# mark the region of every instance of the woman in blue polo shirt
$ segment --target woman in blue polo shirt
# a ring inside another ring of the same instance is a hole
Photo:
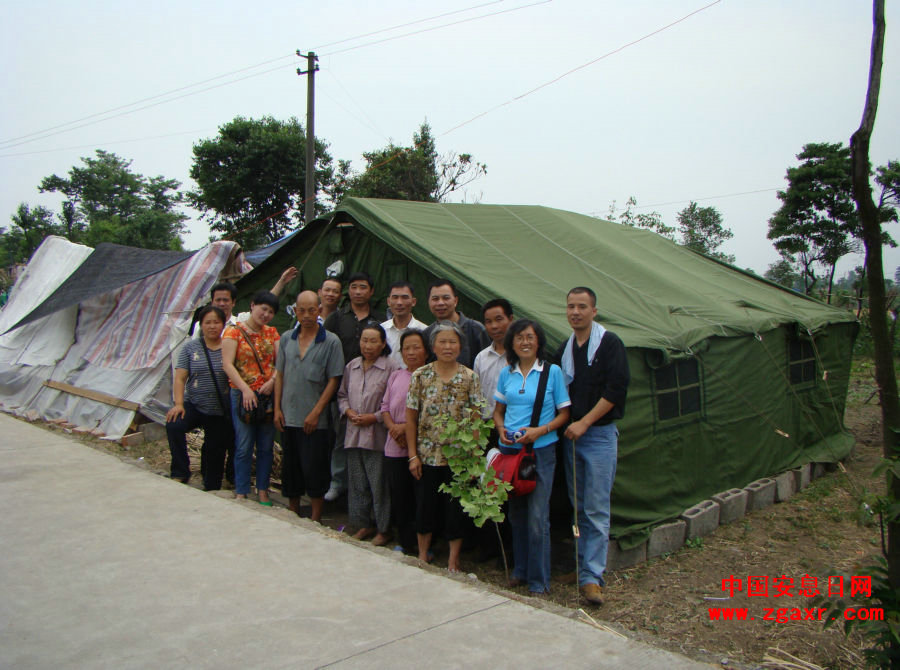
[[[568,421],[570,401],[561,369],[545,360],[546,337],[539,323],[526,319],[519,319],[509,327],[504,342],[509,365],[501,371],[494,397],[497,402],[493,417],[500,439],[502,453],[513,453],[529,444],[534,450],[537,468],[536,489],[529,495],[509,499],[508,514],[513,537],[514,567],[509,583],[512,588],[526,583],[532,593],[548,593],[550,584],[550,537],[549,504],[556,459],[557,430]],[[546,365],[551,366],[537,426],[530,425],[541,373]],[[523,433],[514,442],[506,438],[507,431]]]

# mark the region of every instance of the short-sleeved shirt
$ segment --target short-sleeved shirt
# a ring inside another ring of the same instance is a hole
[[[523,376],[518,364],[511,370],[508,365],[501,371],[494,397],[496,401],[505,404],[504,426],[506,430],[516,430],[530,426],[541,371],[546,362],[534,364],[526,377]],[[538,425],[550,424],[558,411],[571,405],[562,370],[556,365],[551,365]],[[533,448],[542,448],[556,442],[558,438],[555,430],[541,436],[533,444]]]
[[[386,340],[391,348],[390,358],[396,361],[401,367],[405,367],[400,349],[400,337],[405,331],[414,329],[425,332],[427,325],[417,319],[413,316],[405,328],[397,328],[394,324],[393,319],[389,319],[381,323],[386,335]]]
[[[280,339],[276,367],[283,377],[281,402],[280,406],[285,418],[285,424],[292,427],[303,427],[305,418],[317,403],[330,379],[339,377],[343,374],[344,362],[340,340],[335,334],[325,330],[324,326],[318,324],[318,333],[301,359],[299,348],[300,327],[283,332]],[[328,411],[323,411],[319,417],[317,429],[328,429]]]
[[[254,332],[242,325],[228,327],[222,338],[233,340],[237,343],[234,365],[243,380],[249,385],[252,390],[257,391],[274,375],[274,364],[276,349],[279,339],[279,335],[276,329],[270,326],[263,326],[259,332]],[[251,348],[239,330],[240,327],[253,344],[262,366],[262,373]],[[233,389],[237,387],[229,380],[229,384]]]
[[[228,387],[228,379],[222,368],[222,354],[221,349],[209,350],[209,362],[204,353],[203,343],[199,340],[188,340],[178,352],[175,368],[185,370],[189,373],[185,387],[184,401],[191,403],[204,414],[219,416],[224,414],[223,405],[217,397],[216,383],[221,394],[227,393]],[[210,373],[209,363],[210,363],[215,374],[215,384]],[[223,403],[227,403],[228,399],[222,398]]]
[[[452,417],[458,420],[464,418],[464,408],[476,408],[482,401],[481,388],[477,374],[470,369],[460,364],[457,372],[446,384],[435,371],[434,362],[420,367],[412,374],[407,399],[407,408],[418,411],[417,436],[417,452],[423,464],[431,466],[443,466],[448,463],[442,449],[444,443],[440,436],[443,431],[443,422],[440,417]]]
[[[403,368],[396,371],[389,378],[380,409],[382,416],[386,411],[395,423],[405,423],[406,419],[405,411],[408,390],[412,373],[407,369]],[[402,447],[388,432],[385,444],[384,453],[386,457],[399,457],[408,455],[407,447]]]
[[[493,414],[496,402],[494,395],[501,370],[509,365],[505,354],[498,354],[492,344],[478,353],[473,364],[473,370],[478,374],[481,384],[486,403],[483,413],[483,418],[490,418]]]
[[[387,383],[392,373],[398,369],[398,365],[386,356],[381,356],[366,370],[361,355],[346,364],[338,395],[339,412],[343,416],[349,408],[361,414],[373,413],[376,417],[376,423],[369,426],[359,426],[347,421],[344,448],[359,448],[383,451],[386,438],[386,432],[380,410]]]

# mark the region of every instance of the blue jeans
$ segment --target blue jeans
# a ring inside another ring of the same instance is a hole
[[[615,423],[605,425],[592,426],[576,441],[574,466],[577,488],[577,508],[573,496],[573,463],[572,442],[564,438],[565,465],[570,501],[577,510],[579,537],[577,541],[579,568],[578,585],[595,584],[604,585],[603,573],[606,567],[610,522],[610,498],[616,471],[618,430]]]
[[[235,494],[246,495],[250,493],[250,476],[254,444],[257,450],[256,471],[256,486],[258,490],[267,490],[269,486],[270,474],[273,461],[273,449],[275,433],[275,427],[273,423],[251,425],[242,422],[239,417],[242,410],[242,394],[239,390],[231,389],[231,398],[232,414],[235,436]]]
[[[508,515],[512,533],[514,560],[513,576],[527,582],[530,591],[536,593],[548,592],[550,585],[550,532],[549,501],[553,483],[556,460],[556,442],[534,450],[536,465],[536,487],[532,493],[526,496],[510,498],[508,505]]]

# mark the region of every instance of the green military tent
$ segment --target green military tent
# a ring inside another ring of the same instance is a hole
[[[436,277],[449,277],[459,289],[461,311],[480,319],[479,305],[495,296],[509,299],[516,314],[541,322],[554,349],[570,334],[565,315],[565,295],[572,286],[587,285],[598,294],[598,320],[621,337],[627,347],[632,377],[625,418],[620,424],[618,471],[613,494],[613,536],[632,535],[726,489],[738,487],[807,462],[833,462],[847,455],[854,440],[842,425],[853,343],[858,327],[854,316],[692,251],[648,231],[547,207],[435,203],[349,198],[328,218],[311,222],[238,283],[242,308],[254,291],[272,286],[283,268],[293,263],[302,273],[286,293],[290,299],[302,288],[318,288],[329,265],[344,274],[364,269],[373,276],[381,310],[386,287],[395,280],[410,280],[420,293],[415,316],[430,323],[424,294],[427,284]]]

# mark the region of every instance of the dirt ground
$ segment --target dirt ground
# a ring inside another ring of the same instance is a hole
[[[531,599],[523,587],[513,590],[514,597],[541,606],[581,609],[603,626],[624,631],[627,635],[723,667],[862,668],[864,640],[857,632],[846,638],[839,624],[824,630],[821,622],[805,620],[780,622],[764,620],[766,608],[812,608],[812,600],[797,593],[803,575],[815,576],[822,591],[829,576],[867,574],[857,566],[879,553],[881,540],[877,521],[864,511],[862,503],[883,490],[882,479],[871,475],[880,458],[880,409],[874,393],[874,372],[869,362],[855,363],[845,421],[857,440],[854,452],[840,468],[826,474],[789,500],[752,513],[668,555],[607,575],[606,603],[600,608],[588,607],[579,599],[576,586],[560,580],[574,568],[573,546],[565,520],[554,522],[554,581],[550,595]],[[155,442],[127,448],[111,442],[82,437],[85,442],[163,475],[167,473],[169,457],[166,442]],[[463,551],[462,569],[495,588],[505,588],[506,576],[500,559],[479,562],[478,549]],[[793,596],[774,597],[746,596],[747,576],[769,576],[770,592],[773,578],[784,576],[794,579]],[[746,606],[753,621],[710,621],[709,608]],[[324,525],[341,530],[347,521],[344,501],[325,506]],[[731,575],[743,579],[744,590],[729,600],[721,581]],[[435,566],[446,560],[446,547],[437,543]],[[199,469],[199,451],[193,446],[192,460],[195,471]],[[199,485],[199,474],[195,474],[191,485]]]

